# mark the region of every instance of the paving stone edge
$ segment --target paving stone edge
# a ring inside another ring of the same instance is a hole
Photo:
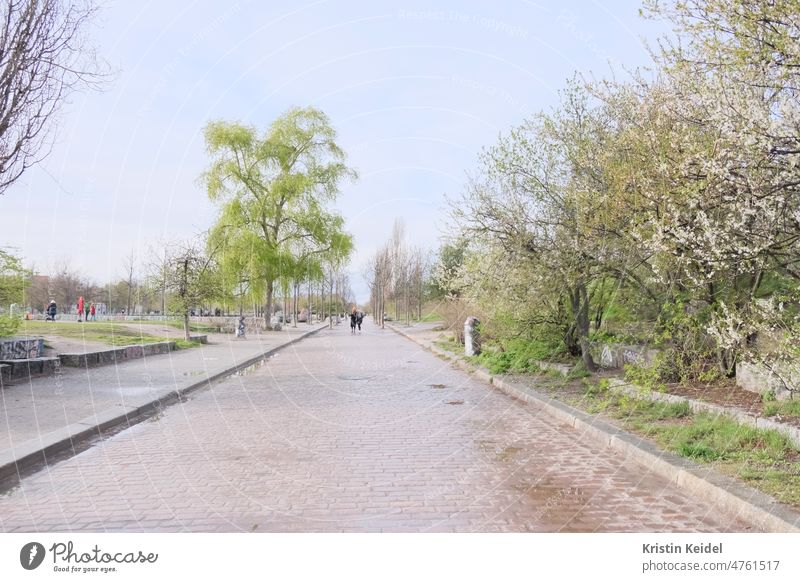
[[[651,471],[700,498],[718,505],[728,512],[768,532],[800,532],[800,514],[781,504],[771,497],[709,468],[660,449],[651,442],[614,426],[602,420],[527,387],[518,386],[468,362],[461,357],[438,347],[431,342],[418,339],[391,325],[386,325],[393,331],[437,355],[452,361],[461,368],[513,398],[542,407],[545,412],[598,443],[614,450],[646,467]]]
[[[252,366],[260,362],[269,356],[329,327],[325,325],[304,333],[288,341],[228,368],[178,389],[169,392],[142,405],[122,407],[122,411],[118,408],[102,411],[77,422],[27,441],[10,449],[0,452],[0,480],[20,475],[29,468],[41,464],[47,464],[48,458],[71,450],[76,454],[79,447],[94,438],[102,437],[104,433],[110,429],[123,429],[132,426],[161,411],[166,407],[179,401],[189,394]]]

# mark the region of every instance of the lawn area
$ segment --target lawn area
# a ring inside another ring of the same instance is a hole
[[[184,324],[182,320],[178,319],[155,321],[151,320],[142,319],[130,321],[128,323],[142,324],[147,325],[163,325],[182,330],[184,329]],[[204,333],[219,333],[219,326],[202,323],[196,323],[190,322],[190,331]]]
[[[115,347],[167,341],[176,341],[179,348],[193,347],[200,344],[197,342],[188,342],[182,339],[169,338],[146,334],[128,326],[111,322],[92,322],[88,323],[62,322],[24,321],[18,332],[21,335],[48,335],[80,340],[103,343]]]

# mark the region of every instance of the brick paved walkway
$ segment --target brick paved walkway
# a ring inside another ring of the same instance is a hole
[[[41,435],[80,421],[98,413],[143,405],[169,392],[203,380],[282,344],[310,330],[308,325],[301,324],[298,328],[286,327],[282,332],[248,336],[247,340],[236,340],[231,335],[211,334],[211,343],[199,347],[122,362],[118,364],[91,368],[76,368],[62,367],[56,376],[36,378],[17,382],[0,389],[0,451],[11,449]]]
[[[20,486],[0,497],[0,531],[679,531],[745,531],[747,527],[706,502],[694,500],[681,490],[587,441],[532,407],[507,398],[390,331],[376,331],[368,319],[364,334],[352,338],[347,328],[325,331],[281,352],[258,371],[222,382],[81,454],[23,480]]]

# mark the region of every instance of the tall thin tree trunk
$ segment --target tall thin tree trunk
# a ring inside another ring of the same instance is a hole
[[[382,288],[381,293],[381,297],[380,301],[381,305],[381,329],[385,329],[385,318],[384,314],[385,308],[385,292]]]
[[[190,329],[189,312],[190,311],[186,310],[183,315],[184,325],[185,339],[190,342]]]
[[[267,330],[272,330],[271,319],[272,312],[273,292],[273,282],[269,281],[267,287],[267,295],[266,299],[267,303],[266,308],[264,315]]]
[[[283,298],[283,307],[284,327],[286,323],[286,319],[288,312],[288,297],[285,289],[282,290]]]
[[[597,369],[590,352],[589,331],[590,324],[589,313],[589,300],[587,290],[584,283],[580,282],[577,286],[575,294],[578,300],[576,317],[576,321],[582,358],[587,371],[594,373]]]
[[[299,295],[299,282],[295,280],[293,283],[293,322],[292,327],[296,328],[297,326],[298,311]]]
[[[406,326],[408,327],[410,324],[410,298],[409,294],[410,290],[409,287],[408,282],[406,282],[405,289],[405,294]]]

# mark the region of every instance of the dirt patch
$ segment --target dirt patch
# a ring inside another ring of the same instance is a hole
[[[735,385],[734,381],[723,381],[711,384],[693,383],[688,383],[677,385],[669,385],[665,388],[667,393],[689,398],[726,407],[734,407],[759,416],[763,413],[763,403],[760,395],[743,389]]]
[[[63,353],[81,353],[99,351],[113,348],[113,346],[100,342],[69,338],[53,335],[41,335],[45,340],[45,345],[44,356],[49,357],[54,357]]]

